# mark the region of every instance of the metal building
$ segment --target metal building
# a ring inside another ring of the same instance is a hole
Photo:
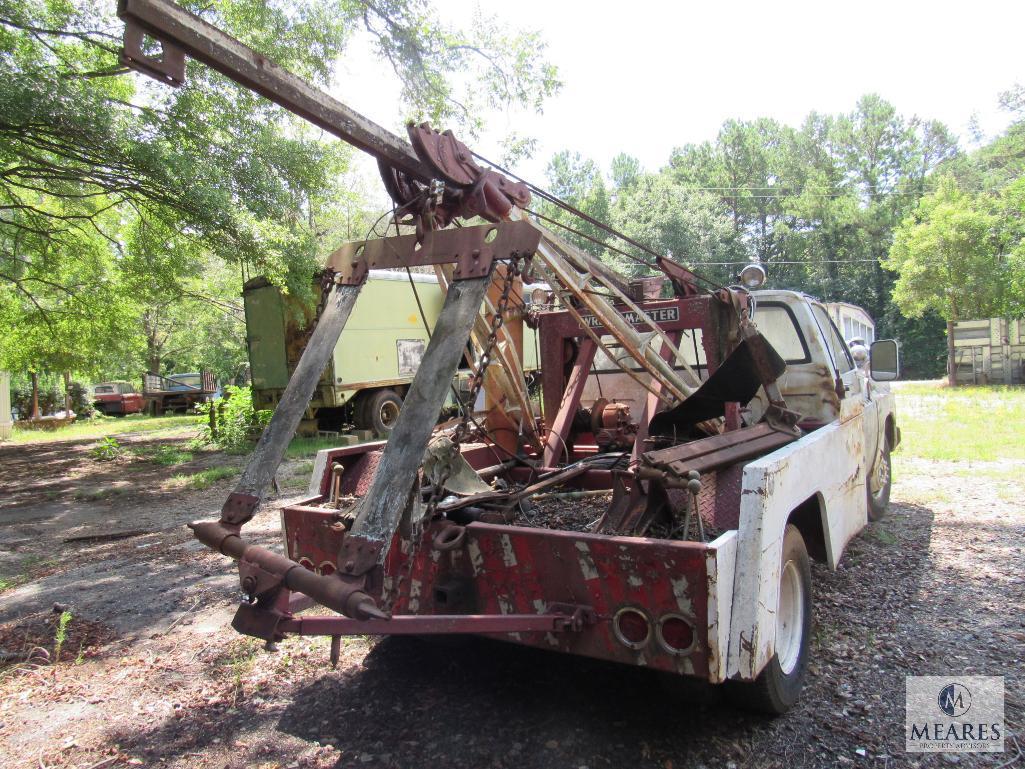
[[[845,341],[849,342],[854,339],[859,338],[863,340],[864,344],[869,345],[875,340],[875,323],[869,314],[862,307],[846,302],[828,302],[824,304],[828,313],[844,337]]]
[[[12,435],[13,425],[10,396],[10,373],[0,371],[0,441],[10,439]]]
[[[957,384],[1025,384],[1025,319],[991,318],[979,320],[960,321],[954,323],[954,350]]]

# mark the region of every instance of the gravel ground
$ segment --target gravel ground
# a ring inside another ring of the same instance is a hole
[[[96,479],[81,445],[0,447],[0,465],[9,469],[0,506],[0,576],[9,578],[28,563],[33,581],[0,593],[0,652],[9,656],[0,676],[0,753],[4,767],[59,767],[547,767],[875,767],[1012,766],[1025,715],[1022,675],[1025,656],[1025,479],[981,481],[958,463],[900,461],[891,514],[855,540],[836,573],[817,565],[813,569],[816,620],[810,678],[798,708],[774,721],[726,707],[718,690],[687,685],[641,670],[481,640],[442,645],[402,639],[347,639],[337,671],[329,667],[324,639],[288,639],[273,653],[229,630],[236,581],[225,560],[195,545],[181,525],[190,518],[215,516],[231,481],[204,491],[167,491],[159,481],[168,471],[98,468],[112,477]],[[1004,674],[1009,738],[1005,754],[908,754],[903,751],[904,677],[910,674]],[[128,490],[93,502],[73,501],[68,484],[125,482]],[[110,542],[64,543],[63,538],[98,528],[145,529],[146,535]],[[249,527],[255,539],[277,542],[277,517],[271,506]],[[54,647],[59,616],[50,610],[57,601],[73,613],[58,660]]]

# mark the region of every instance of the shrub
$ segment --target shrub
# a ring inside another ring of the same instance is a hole
[[[251,388],[233,386],[229,385],[226,389],[226,398],[197,405],[197,411],[209,417],[203,428],[202,439],[224,450],[242,450],[248,448],[250,443],[257,438],[270,419],[272,412],[268,410],[254,410]],[[214,413],[214,418],[210,419],[211,409]]]
[[[107,436],[99,441],[95,446],[90,449],[90,454],[96,459],[102,461],[113,461],[119,459],[123,453],[123,449],[117,439],[111,436]]]

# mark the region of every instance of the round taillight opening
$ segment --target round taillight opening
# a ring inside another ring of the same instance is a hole
[[[640,649],[648,643],[652,634],[651,623],[647,616],[639,610],[631,608],[622,608],[616,614],[613,621],[614,632],[618,640],[625,645],[633,649]]]
[[[692,650],[695,640],[694,629],[690,622],[681,616],[673,615],[666,615],[660,619],[657,630],[660,643],[669,652],[675,654],[683,654]]]

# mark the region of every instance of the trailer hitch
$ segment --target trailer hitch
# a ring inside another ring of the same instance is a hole
[[[354,543],[349,547],[355,554],[346,563],[345,574],[319,575],[282,555],[265,548],[250,544],[240,537],[240,526],[215,521],[188,523],[197,538],[209,547],[238,561],[241,587],[245,599],[232,625],[242,632],[273,641],[277,620],[284,616],[280,599],[285,591],[301,593],[328,608],[358,620],[374,619],[386,621],[391,617],[379,608],[364,588],[368,571],[362,565],[367,562],[376,563],[377,553],[372,544]],[[258,625],[263,631],[255,633],[250,625]],[[236,623],[249,622],[244,631]]]

